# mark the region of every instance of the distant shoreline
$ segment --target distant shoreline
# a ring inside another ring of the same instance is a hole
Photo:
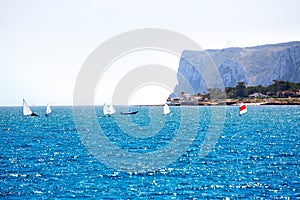
[[[190,105],[186,104],[180,105],[169,104],[167,105],[177,107],[184,106],[200,106],[198,107],[207,106],[237,106],[240,104],[232,104],[216,103],[209,103],[205,104],[193,104],[195,105],[188,104]],[[291,105],[295,105],[300,106],[300,103],[244,103],[245,105],[250,106],[260,106],[277,105],[282,106]],[[151,106],[160,106],[158,105],[148,105]]]
[[[300,98],[274,98],[270,99],[246,99],[242,100],[232,99],[228,99],[221,101],[209,101],[193,102],[190,101],[186,102],[185,101],[173,103],[172,102],[168,102],[166,103],[170,106],[176,107],[183,106],[237,106],[239,105],[243,102],[245,105],[250,106],[277,105],[281,106],[290,105],[295,105],[300,106]],[[165,104],[154,104],[152,105],[114,105],[117,106],[125,106],[131,107],[129,106],[144,107],[142,106],[149,107],[162,106]],[[9,107],[22,107],[22,105],[0,105],[0,108]],[[72,107],[75,105],[51,105],[54,107]],[[97,104],[93,105],[79,105],[82,106],[94,106],[96,107],[100,106],[104,106],[100,104]],[[41,105],[36,105],[38,106],[32,106],[35,107],[46,107]]]
[[[264,100],[260,99],[255,99],[235,100],[229,100],[229,99],[222,101],[216,102],[218,101],[208,101],[195,103],[193,102],[184,102],[168,103],[169,106],[218,106],[222,105],[231,106],[236,106],[242,103],[242,102],[246,105],[252,106],[271,105],[300,105],[300,99],[298,98],[281,98],[279,99],[268,99]]]

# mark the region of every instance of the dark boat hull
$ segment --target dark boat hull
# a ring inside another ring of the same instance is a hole
[[[128,115],[137,114],[138,112],[139,111],[134,111],[132,112],[121,112],[121,115]]]

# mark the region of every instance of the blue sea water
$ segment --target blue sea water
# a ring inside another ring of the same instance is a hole
[[[145,155],[165,148],[176,139],[176,144],[188,145],[187,150],[178,145],[164,153],[170,157],[177,152],[177,147],[185,150],[172,161],[164,166],[155,169],[144,165],[144,171],[123,170],[118,162],[111,166],[96,157],[83,140],[82,132],[88,135],[92,128],[87,125],[74,123],[72,107],[52,107],[53,113],[50,117],[43,116],[44,108],[39,107],[33,108],[41,117],[23,117],[21,107],[0,107],[0,199],[43,199],[80,198],[103,199],[111,198],[124,199],[140,198],[161,199],[236,199],[240,198],[253,199],[295,199],[300,198],[300,106],[249,106],[246,114],[239,116],[237,106],[227,107],[171,107],[171,114],[167,116],[162,116],[162,107],[135,107],[134,110],[139,110],[138,114],[130,116],[123,116],[118,113],[110,117],[105,117],[101,115],[102,107],[95,107],[96,118],[106,138],[119,148],[133,154]],[[157,157],[157,160],[149,160],[157,165],[168,157]],[[139,164],[138,158],[131,157],[129,162],[134,166]],[[212,144],[205,155],[201,154],[207,143]],[[206,138],[210,132],[216,132],[215,137]],[[115,157],[107,155],[106,159],[114,161]],[[105,155],[106,147],[100,146]],[[144,131],[146,135],[139,137]],[[102,141],[94,141],[96,145]],[[179,140],[176,134],[181,134]],[[127,159],[125,154],[122,159]],[[195,130],[195,134],[189,134]],[[123,126],[128,123],[128,127]]]

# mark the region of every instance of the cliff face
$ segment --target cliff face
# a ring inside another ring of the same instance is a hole
[[[214,63],[220,74],[225,87],[234,86],[239,82],[244,82],[248,85],[260,85],[267,86],[273,83],[273,80],[280,80],[294,82],[300,82],[300,42],[291,42],[287,43],[260,46],[243,48],[230,48],[218,50],[208,50],[199,52],[186,50],[182,54],[179,65],[178,74],[178,84],[173,92],[178,95],[182,92],[203,93],[207,92],[207,89],[213,85],[214,80],[207,80],[210,79],[214,79],[212,74],[208,78],[204,78],[206,71],[201,69],[212,67],[211,66],[210,62]],[[191,90],[187,89],[187,85],[191,87]]]

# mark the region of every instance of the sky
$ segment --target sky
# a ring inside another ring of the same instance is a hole
[[[87,1],[71,0],[53,1],[21,0],[0,1],[0,106],[21,106],[24,97],[30,105],[45,105],[49,102],[53,105],[72,105],[74,88],[77,76],[85,60],[98,46],[112,37],[124,32],[142,28],[157,28],[171,30],[182,34],[197,42],[203,49],[217,49],[229,47],[243,47],[277,43],[300,40],[299,12],[300,0],[190,0],[186,1],[172,0],[153,0],[149,1],[135,0],[91,0]],[[125,66],[131,67],[149,63],[164,64],[175,70],[178,70],[179,58],[175,56],[144,52],[142,56],[137,53],[136,56],[130,54],[132,60],[124,58],[113,64],[107,75],[100,81],[95,94],[95,104],[101,104],[111,99],[109,91],[113,91],[120,78],[129,71]],[[152,87],[146,86],[132,93],[130,103],[135,104],[152,104],[163,103],[171,89],[157,86]]]

